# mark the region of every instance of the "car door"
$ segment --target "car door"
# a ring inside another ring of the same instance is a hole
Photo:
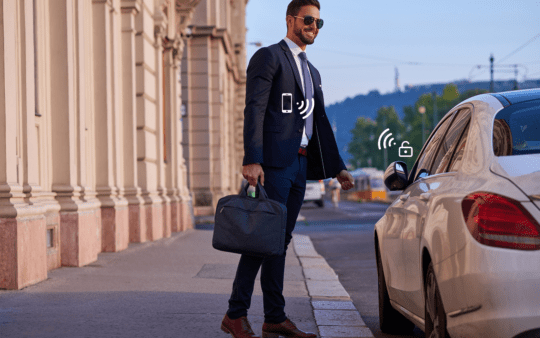
[[[387,284],[389,288],[390,297],[399,304],[407,308],[408,297],[406,295],[411,289],[408,277],[411,273],[405,267],[406,261],[404,254],[403,242],[406,237],[411,235],[412,229],[411,227],[416,220],[411,216],[423,212],[419,210],[413,214],[406,208],[414,209],[414,205],[408,201],[411,195],[418,195],[417,189],[419,189],[418,184],[410,184],[389,208],[387,212],[391,214],[388,230],[385,234],[387,238],[388,262],[394,266],[392,278]],[[431,164],[436,154],[439,145],[454,115],[452,114],[446,116],[437,129],[430,137],[427,142],[417,160],[410,175],[417,177],[412,180],[414,181],[420,180],[424,175],[419,173]],[[394,296],[390,293],[390,288],[393,288]]]
[[[400,237],[402,246],[404,278],[404,297],[410,311],[417,315],[422,317],[424,313],[424,304],[421,242],[424,231],[434,231],[433,227],[440,226],[446,230],[445,223],[448,218],[448,212],[441,203],[432,203],[444,197],[445,193],[452,184],[454,174],[446,172],[455,150],[458,145],[462,135],[466,130],[470,121],[471,111],[467,107],[454,112],[449,128],[441,128],[434,135],[429,148],[433,155],[426,154],[426,159],[418,165],[417,179],[408,189],[409,195],[402,208],[404,213],[403,219],[405,223]]]

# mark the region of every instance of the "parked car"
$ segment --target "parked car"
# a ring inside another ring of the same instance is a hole
[[[324,207],[324,203],[325,189],[324,181],[314,181],[308,180],[306,183],[306,188],[304,200],[304,203],[309,202],[314,202],[320,207]]]
[[[385,184],[390,190],[403,190],[402,194],[390,205],[385,214],[376,224],[374,234],[379,286],[379,310],[381,331],[389,333],[409,333],[415,325],[426,332],[426,337],[540,337],[540,89],[478,95],[459,104],[445,115],[427,141],[410,172],[404,162],[394,162],[387,169],[384,176]]]

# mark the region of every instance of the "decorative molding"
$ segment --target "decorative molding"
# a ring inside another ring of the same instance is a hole
[[[194,10],[201,0],[176,0],[176,27],[178,35],[182,36],[187,35],[183,32],[185,32],[186,28],[190,25],[193,15]]]
[[[137,15],[141,10],[141,5],[140,0],[121,0],[121,9],[122,13],[128,14],[130,13],[134,15]]]

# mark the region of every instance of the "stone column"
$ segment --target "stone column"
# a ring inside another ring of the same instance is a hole
[[[84,164],[85,146],[84,135],[81,131],[84,127],[84,118],[87,86],[86,77],[91,76],[85,67],[84,58],[83,37],[74,33],[85,30],[85,22],[81,21],[82,1],[49,1],[49,13],[55,13],[54,19],[50,21],[50,33],[52,37],[50,43],[51,63],[50,82],[52,169],[52,189],[61,208],[60,217],[61,259],[62,265],[73,266],[82,266],[95,261],[100,250],[100,215],[96,212],[98,204],[91,199],[86,201],[84,185],[84,171],[80,168]],[[82,52],[83,58],[78,58]]]
[[[177,52],[177,40],[171,40],[167,37],[164,42],[163,58],[164,76],[163,82],[164,96],[164,131],[165,135],[164,144],[164,152],[166,160],[165,173],[165,186],[167,193],[167,197],[170,202],[170,217],[171,231],[175,232],[180,231],[179,191],[176,184],[178,172],[175,170],[177,161],[177,137],[176,133],[179,116],[179,111],[176,110],[178,105],[176,78],[179,76],[174,72],[178,69],[175,56]]]
[[[141,206],[145,204],[141,194],[141,189],[138,185],[137,154],[137,106],[136,77],[136,18],[139,14],[141,10],[141,4],[139,0],[122,0],[122,56],[123,78],[123,95],[124,139],[124,163],[125,195],[129,205],[129,226],[130,242],[141,242],[145,240],[146,236],[146,221],[143,212],[141,212]]]
[[[213,211],[213,200],[211,176],[212,171],[211,148],[213,137],[212,132],[213,128],[211,124],[212,108],[209,90],[211,74],[210,65],[211,52],[210,47],[212,32],[216,29],[213,27],[192,27],[192,34],[186,43],[185,57],[182,62],[184,71],[182,75],[183,93],[185,93],[183,100],[186,106],[186,115],[183,128],[184,132],[183,138],[184,149],[188,166],[188,176],[189,186],[193,195],[194,211],[195,215],[211,215]]]
[[[123,131],[124,127],[122,81],[123,72],[122,61],[122,50],[120,0],[93,0],[94,50],[95,95],[96,121],[96,189],[101,205],[102,231],[102,251],[119,251],[127,248],[129,242],[128,203],[124,196],[124,184],[123,180],[124,168],[124,148]]]
[[[186,63],[182,63],[182,59],[186,51],[186,41],[185,37],[187,28],[191,23],[195,9],[199,4],[201,0],[176,0],[176,24],[178,44],[177,52],[175,57],[177,68],[174,73],[178,76],[175,83],[177,102],[177,111],[180,115],[177,119],[176,143],[177,147],[176,149],[177,159],[176,165],[177,171],[177,177],[176,186],[180,192],[180,216],[181,230],[193,228],[194,224],[192,198],[189,185],[188,174],[188,170],[186,160],[189,156],[189,149],[186,145],[186,140],[188,136],[187,127],[187,120],[181,113],[187,113],[190,91],[181,89],[185,86],[184,80],[190,81],[184,77],[187,72]]]
[[[167,29],[168,19],[164,14],[161,9],[156,6],[154,18],[155,25],[154,29],[155,67],[156,70],[155,77],[156,84],[155,89],[156,104],[157,112],[156,116],[157,136],[156,150],[157,158],[157,191],[161,200],[161,218],[163,227],[162,232],[162,237],[170,237],[171,233],[171,201],[168,196],[165,179],[166,168],[169,166],[169,149],[166,149],[166,143],[170,137],[170,126],[165,123],[167,105],[170,98],[167,86],[167,72],[169,67],[166,66],[169,51],[164,50],[164,46],[167,42]]]
[[[163,113],[159,110],[156,86],[157,82],[157,73],[162,70],[156,68],[156,52],[154,30],[155,26],[154,19],[154,6],[141,5],[141,11],[136,17],[136,78],[137,112],[137,136],[138,184],[142,190],[141,195],[145,204],[141,208],[141,219],[145,220],[144,226],[141,227],[140,241],[155,240],[163,237],[163,225],[162,200],[158,194],[158,162],[163,160],[157,151],[159,142],[158,135],[161,131],[157,123],[157,115]]]
[[[35,118],[34,46],[33,5],[32,1],[19,1],[11,0],[0,3],[0,43],[2,47],[0,55],[0,71],[3,75],[0,82],[0,262],[0,288],[9,289],[19,289],[45,279],[47,275],[44,208],[38,205],[34,206],[24,201],[30,199],[32,190],[40,190],[37,186]]]

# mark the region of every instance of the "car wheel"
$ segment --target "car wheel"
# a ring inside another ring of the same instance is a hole
[[[378,282],[379,319],[380,328],[383,333],[394,334],[411,334],[414,328],[414,324],[393,308],[390,302],[385,280],[384,273],[379,252],[377,252],[376,257],[377,264]]]
[[[322,207],[320,208],[324,207],[324,200],[322,199],[314,202],[319,206],[317,207]]]
[[[446,326],[446,316],[437,283],[432,263],[430,263],[426,274],[425,283],[425,334],[426,338],[447,338],[449,337]]]

